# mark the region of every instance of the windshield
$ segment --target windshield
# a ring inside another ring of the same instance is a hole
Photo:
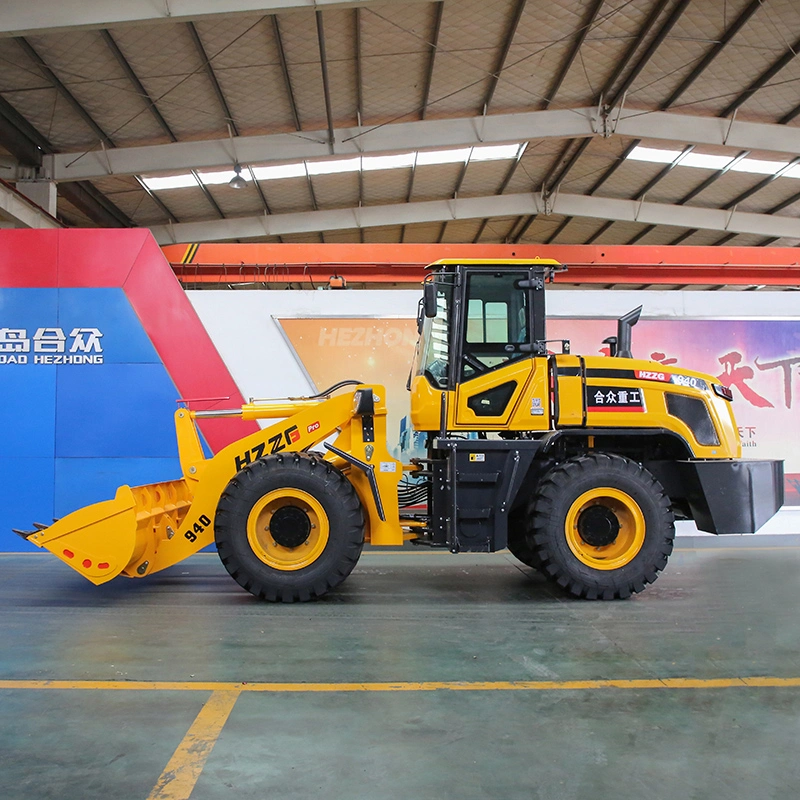
[[[417,348],[415,370],[415,374],[424,376],[437,388],[447,388],[450,344],[449,340],[450,318],[452,308],[453,284],[436,281],[436,315],[432,318],[424,317],[423,326]],[[440,275],[446,280],[452,276]]]

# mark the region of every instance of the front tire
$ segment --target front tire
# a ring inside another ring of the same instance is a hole
[[[665,566],[673,548],[674,521],[669,502],[661,485],[647,470],[629,459],[610,454],[592,454],[568,460],[553,469],[544,476],[529,508],[526,542],[541,572],[574,595],[591,599],[612,599],[629,597],[654,581]]]
[[[285,602],[304,601],[318,598],[342,582],[352,571],[361,553],[364,535],[364,517],[360,502],[352,486],[342,473],[324,460],[302,453],[262,458],[245,467],[231,480],[220,498],[215,518],[215,539],[220,559],[231,576],[245,589],[260,599]]]

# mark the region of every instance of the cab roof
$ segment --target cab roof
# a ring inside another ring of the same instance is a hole
[[[529,258],[475,259],[471,258],[463,259],[459,259],[447,258],[438,260],[429,265],[428,269],[437,269],[450,266],[492,266],[529,267],[533,266],[552,267],[562,266],[561,262],[548,258]]]

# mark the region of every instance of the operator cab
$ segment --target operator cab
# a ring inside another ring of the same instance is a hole
[[[442,260],[432,265],[434,272],[426,281],[420,312],[420,337],[412,374],[422,376],[437,390],[453,390],[456,386],[523,358],[546,354],[544,282],[561,265],[551,259],[534,259],[527,261],[516,260],[513,265],[501,260],[466,261]]]
[[[552,259],[515,260],[511,262],[503,260],[443,260],[431,265],[433,272],[426,280],[418,320],[420,334],[409,384],[412,394],[412,422],[417,430],[502,430],[517,426],[512,414],[524,392],[534,390],[545,402],[547,377],[544,360],[533,356],[546,356],[544,284],[561,265]],[[547,424],[546,414],[535,418],[531,426],[538,428]],[[525,415],[527,427],[533,414],[539,415],[538,410]]]

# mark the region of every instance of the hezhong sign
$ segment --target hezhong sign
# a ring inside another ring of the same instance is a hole
[[[0,365],[15,364],[48,364],[55,365],[78,364],[103,364],[102,332],[96,328],[74,328],[67,334],[64,329],[57,327],[42,327],[37,329],[29,338],[27,329],[7,328],[0,328]]]

